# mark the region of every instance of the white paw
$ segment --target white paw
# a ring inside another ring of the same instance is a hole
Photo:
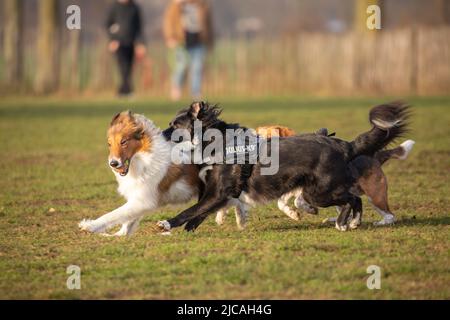
[[[335,226],[337,230],[342,231],[347,231],[348,227],[347,225],[338,225],[337,221],[335,225]]]
[[[296,211],[291,211],[288,215],[290,218],[296,221],[299,221],[300,220],[300,216],[298,212]]]
[[[215,221],[218,225],[222,225],[224,222],[224,215],[220,213],[217,213],[216,218],[215,216]]]
[[[85,219],[83,219],[78,225],[79,228],[84,231],[92,232],[96,233],[103,232],[104,230],[103,226],[98,224],[95,220]]]
[[[360,220],[358,219],[352,219],[349,224],[349,228],[351,229],[355,229],[359,227],[358,226],[360,225]]]
[[[395,221],[396,220],[394,215],[388,214],[389,215],[385,215],[383,219],[379,221],[375,222],[374,223],[375,226],[379,226],[390,225],[394,223]]]
[[[237,222],[237,226],[238,230],[239,230],[241,231],[245,229],[246,223],[244,222]]]
[[[162,220],[164,221],[159,221],[158,220],[157,225],[161,230],[162,228],[162,231],[166,231],[166,232],[171,230],[171,228],[170,223],[166,220]]]

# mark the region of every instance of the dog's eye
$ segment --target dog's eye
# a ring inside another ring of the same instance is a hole
[[[121,146],[125,146],[127,144],[128,140],[124,139],[120,142]]]

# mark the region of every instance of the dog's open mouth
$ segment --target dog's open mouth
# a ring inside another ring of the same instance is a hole
[[[128,174],[130,161],[129,159],[128,159],[124,161],[122,166],[114,169],[122,176],[126,176]]]

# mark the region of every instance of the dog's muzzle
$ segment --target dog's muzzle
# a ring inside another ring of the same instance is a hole
[[[111,159],[109,163],[110,167],[117,172],[122,176],[128,175],[127,174],[129,170],[129,159],[126,159],[126,160],[122,162],[118,160],[114,159]]]

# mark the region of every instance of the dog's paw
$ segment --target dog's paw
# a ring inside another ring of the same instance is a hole
[[[82,231],[86,231],[94,233],[99,233],[104,231],[104,229],[102,226],[102,225],[97,224],[95,220],[85,219],[84,219],[80,222],[79,222],[78,226]]]
[[[243,221],[241,220],[236,222],[237,228],[239,231],[243,231],[246,227],[246,221]]]
[[[357,212],[350,221],[349,226],[349,228],[353,230],[353,229],[357,229],[361,224],[361,213],[359,212]]]
[[[349,224],[349,227],[351,230],[356,229],[360,226],[361,222],[360,219],[352,219]]]
[[[289,216],[288,217],[296,221],[299,221],[300,219],[301,214],[296,210],[289,210],[289,211],[285,213]]]
[[[158,221],[157,224],[158,229],[162,232],[169,232],[171,229],[170,223],[166,220],[162,220],[164,221]]]
[[[388,214],[386,215],[385,215],[383,219],[379,221],[374,222],[374,225],[377,226],[382,226],[389,225],[393,224],[396,220],[394,215]]]
[[[348,226],[347,224],[341,225],[336,222],[335,227],[337,230],[342,231],[346,231],[348,230]]]
[[[217,212],[215,219],[216,224],[218,225],[222,225],[224,223],[225,217],[225,213],[218,211],[220,212]]]
[[[197,228],[199,225],[198,221],[195,221],[195,219],[190,221],[185,225],[185,228],[184,226],[185,231],[192,232],[194,232]]]

